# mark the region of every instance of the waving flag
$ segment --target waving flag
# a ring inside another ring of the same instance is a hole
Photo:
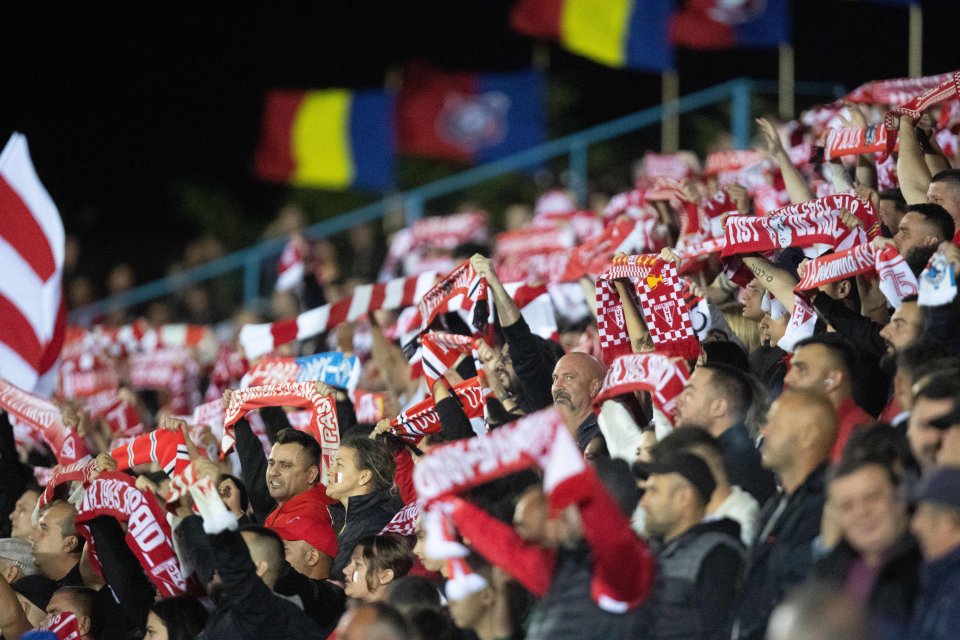
[[[397,127],[399,152],[479,163],[492,160],[536,146],[546,140],[544,95],[545,79],[540,72],[529,70],[507,73],[485,74],[448,72],[423,64],[414,64],[406,68],[397,104]]]
[[[66,319],[62,288],[65,237],[62,223],[56,206],[35,172],[25,136],[14,132],[0,156],[0,287],[0,375],[18,387],[47,397],[52,392],[56,383],[56,364],[65,336]]]
[[[344,89],[330,89],[319,91],[272,91],[266,98],[261,142],[256,154],[256,174],[263,180],[330,189],[345,189],[353,187],[378,191],[388,190],[393,185],[393,98],[384,91],[352,91]]]
[[[667,24],[670,16],[672,3],[661,0],[519,0],[514,6],[511,15],[511,25],[518,32],[529,36],[556,40],[567,50],[607,66],[620,68],[625,67],[651,71],[660,71],[673,67],[672,51],[666,37]]]
[[[671,17],[669,32],[671,44],[696,49],[763,48],[773,48],[790,41],[790,0],[685,0],[681,9]]]

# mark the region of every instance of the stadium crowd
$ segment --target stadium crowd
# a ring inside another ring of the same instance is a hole
[[[505,231],[493,235],[485,212],[469,210],[418,221],[394,233],[381,266],[368,229],[355,232],[355,265],[336,267],[329,245],[295,232],[279,266],[273,323],[239,311],[227,326],[162,324],[163,313],[127,324],[68,329],[55,399],[43,400],[0,380],[0,629],[1,637],[158,640],[275,638],[402,639],[960,638],[960,309],[955,278],[960,263],[959,74],[868,83],[837,103],[815,107],[788,124],[759,119],[757,150],[646,155],[637,163],[634,188],[585,211],[559,188],[508,212]]]

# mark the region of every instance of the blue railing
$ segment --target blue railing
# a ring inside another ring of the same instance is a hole
[[[424,185],[325,220],[308,227],[304,232],[310,237],[329,237],[361,224],[381,219],[390,206],[400,201],[408,223],[423,216],[425,204],[432,199],[448,195],[503,175],[539,165],[550,159],[566,155],[569,163],[569,186],[581,204],[587,203],[588,151],[589,146],[662,122],[664,105],[657,105],[614,120]],[[287,238],[276,238],[79,308],[70,313],[70,323],[82,325],[113,310],[124,309],[151,301],[205,281],[242,270],[243,305],[248,306],[260,299],[261,267],[264,262],[278,256],[287,242]],[[750,103],[752,94],[774,94],[779,89],[776,82],[740,78],[686,95],[671,106],[671,112],[679,115],[731,100],[731,131],[735,146],[741,150],[749,146],[751,123]],[[794,87],[796,94],[842,96],[846,89],[840,84],[812,82],[797,82]]]

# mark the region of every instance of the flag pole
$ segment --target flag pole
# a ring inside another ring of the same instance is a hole
[[[908,57],[909,63],[908,68],[910,77],[922,77],[922,71],[923,27],[923,13],[921,5],[918,2],[910,5],[909,10],[909,42]]]
[[[661,103],[661,153],[676,153],[679,149],[680,128],[679,113],[677,109],[679,97],[679,76],[675,69],[662,70],[661,79],[662,90]]]
[[[794,48],[790,42],[780,43],[779,50],[778,83],[778,110],[780,118],[785,121],[793,118],[795,111],[794,89],[795,75],[795,67]]]

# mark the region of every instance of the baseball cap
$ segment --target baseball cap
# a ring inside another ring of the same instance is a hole
[[[32,556],[31,545],[28,541],[16,538],[5,538],[0,540],[0,557],[14,564],[26,575],[33,575],[40,572],[36,565]]]
[[[318,519],[302,516],[298,516],[291,519],[282,526],[273,527],[274,531],[285,541],[304,541],[328,556],[333,557],[337,556],[338,546],[337,539],[329,523]]]
[[[929,421],[930,426],[932,426],[938,429],[948,429],[955,425],[960,424],[960,398],[954,398],[953,403],[953,407],[946,413],[939,417]]]
[[[655,474],[659,475],[672,473],[676,473],[684,477],[696,489],[704,503],[709,503],[713,492],[716,487],[716,481],[707,464],[697,455],[687,452],[676,452],[662,457],[646,465],[646,469],[651,475]]]
[[[932,502],[954,508],[960,509],[960,468],[952,467],[940,467],[921,480],[913,496],[915,502]]]

